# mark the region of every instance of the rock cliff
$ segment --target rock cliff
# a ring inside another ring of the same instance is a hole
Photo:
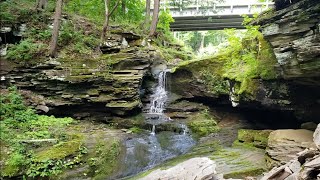
[[[38,96],[38,98],[28,98],[31,99],[38,99],[37,103],[32,101],[31,105],[36,106],[39,111],[48,111],[48,114],[55,114],[61,116],[67,115],[75,117],[79,119],[88,118],[103,121],[108,120],[107,117],[114,116],[122,116],[133,115],[141,111],[142,105],[140,98],[143,92],[142,87],[143,76],[151,76],[150,73],[153,68],[166,63],[164,61],[155,49],[143,42],[141,37],[129,32],[123,33],[113,34],[111,39],[108,40],[111,44],[104,46],[102,50],[105,54],[100,56],[95,59],[84,59],[66,58],[48,59],[44,61],[28,64],[19,62],[17,63],[1,59],[1,82],[3,86],[11,84],[23,90],[28,90],[32,92],[27,94],[34,97]],[[126,47],[121,46],[123,39],[126,39]]]
[[[293,1],[290,3],[276,2],[276,9],[267,11],[252,23],[260,26],[263,37],[257,36],[254,38],[243,38],[239,53],[243,55],[235,57],[242,60],[234,62],[238,63],[237,68],[228,62],[232,61],[238,50],[232,51],[229,55],[221,54],[214,57],[182,64],[176,68],[172,75],[173,82],[172,87],[173,92],[181,98],[187,98],[194,101],[200,100],[212,105],[231,104],[242,108],[257,109],[266,109],[292,113],[298,119],[302,121],[319,121],[320,114],[318,110],[320,107],[320,90],[319,86],[320,79],[319,18],[320,4],[314,0],[304,0],[299,2]],[[254,66],[245,66],[251,63],[245,55],[251,56],[252,51],[257,65],[253,63]]]

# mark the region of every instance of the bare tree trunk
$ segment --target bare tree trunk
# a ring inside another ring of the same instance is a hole
[[[152,20],[151,25],[149,36],[153,36],[155,34],[158,22],[158,18],[160,5],[160,0],[154,0],[154,7]]]
[[[120,1],[121,0],[118,0],[116,4],[110,12],[109,11],[109,6],[108,8],[110,1],[108,0],[104,0],[105,6],[105,23],[104,21],[101,37],[101,42],[104,43],[106,35],[109,25],[109,19],[110,17],[118,6]]]
[[[104,21],[101,37],[101,42],[104,43],[106,34],[109,24],[109,9],[108,4],[109,6],[109,0],[104,0],[105,6],[105,23]]]
[[[54,20],[52,35],[52,39],[50,44],[50,48],[49,55],[52,57],[56,57],[57,53],[57,45],[59,33],[60,25],[60,21],[62,12],[62,8],[63,0],[57,0],[55,11]]]
[[[49,0],[38,0],[37,3],[36,9],[39,10],[44,10],[46,8],[48,1]]]
[[[145,24],[147,24],[148,26],[150,19],[150,0],[146,0],[146,9]]]
[[[121,0],[122,4],[122,8],[121,6],[123,15],[124,17],[126,13],[126,4],[125,0]]]

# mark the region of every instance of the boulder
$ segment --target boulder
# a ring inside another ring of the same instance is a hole
[[[319,150],[320,148],[320,125],[319,123],[313,135],[313,140],[316,145],[318,148]]]
[[[313,131],[315,131],[316,127],[317,129],[317,124],[313,122],[305,122],[307,123],[302,123],[301,125],[301,129],[305,129]]]
[[[316,146],[315,145],[312,138],[313,134],[313,132],[308,130],[300,129],[298,130],[289,129],[285,130],[277,130],[270,133],[268,141],[268,145],[266,150],[268,166],[271,167],[275,166],[289,162],[293,158],[297,157],[297,153],[302,151],[307,148],[313,148]]]
[[[146,180],[155,179],[159,180],[174,179],[195,180],[198,180],[205,179],[213,174],[216,174],[216,165],[213,161],[206,157],[202,157],[204,158],[193,158],[178,164],[177,165],[167,169],[158,169],[152,172],[146,176],[140,179],[141,180]]]
[[[267,145],[268,139],[269,134],[273,131],[271,130],[257,130],[245,129],[242,129],[238,130],[238,142],[250,145],[252,145],[255,147],[265,149]]]
[[[264,174],[264,176],[260,179],[263,180],[275,179],[278,180],[288,180],[309,179],[317,179],[317,176],[319,176],[320,158],[319,154],[320,152],[314,149],[307,149],[297,154],[298,157],[297,157],[284,165],[283,165],[279,167],[275,167],[270,171]]]

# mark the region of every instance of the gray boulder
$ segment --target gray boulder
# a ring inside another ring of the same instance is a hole
[[[268,166],[271,167],[278,166],[282,164],[285,164],[296,157],[297,157],[297,153],[302,151],[306,149],[307,148],[315,148],[315,145],[313,141],[313,132],[309,130],[302,129],[296,130],[290,129],[286,129],[288,130],[277,130],[270,133],[266,150]]]

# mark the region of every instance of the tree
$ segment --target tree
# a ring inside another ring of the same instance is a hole
[[[126,12],[126,0],[121,0],[122,4],[121,2],[122,6],[121,4],[122,13],[124,13],[121,15],[125,16]]]
[[[48,1],[49,0],[37,0],[36,10],[37,8],[38,12],[40,10],[44,10],[46,8]]]
[[[154,4],[153,15],[151,24],[149,36],[153,36],[155,34],[158,22],[158,19],[160,18],[158,18],[160,6],[160,0],[154,0]]]
[[[57,0],[55,11],[54,20],[52,35],[52,38],[50,44],[50,48],[49,55],[52,57],[56,57],[57,51],[57,45],[59,33],[60,26],[60,22],[62,11],[63,0]]]
[[[150,19],[150,0],[146,0],[146,13],[145,20],[144,24],[147,24],[148,26]]]
[[[112,10],[110,12],[109,10],[110,0],[104,0],[105,6],[105,21],[103,25],[103,27],[101,35],[101,42],[104,43],[106,34],[109,27],[109,21],[110,17],[114,12],[117,7],[118,7],[120,0],[117,0],[117,1]]]

